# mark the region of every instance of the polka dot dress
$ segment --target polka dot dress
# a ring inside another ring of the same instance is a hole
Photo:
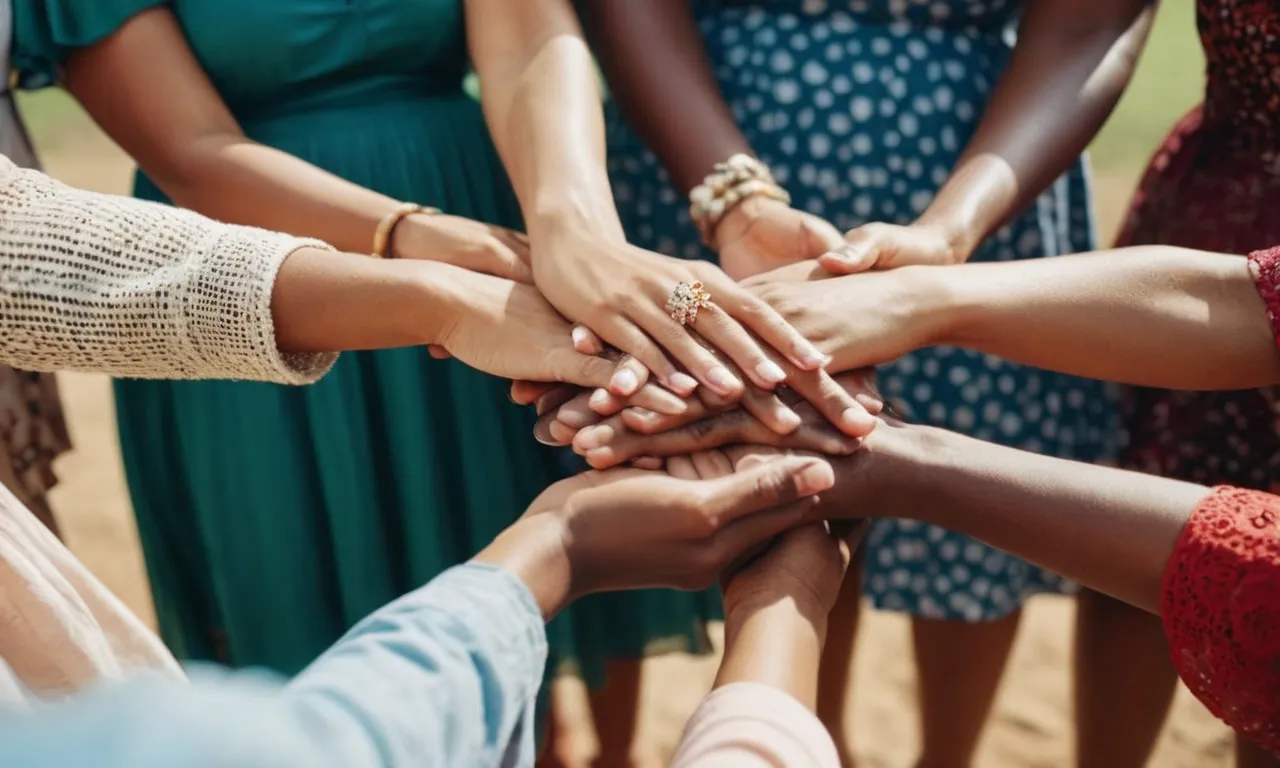
[[[1016,4],[1010,0],[781,0],[747,3],[696,1],[693,5],[720,86],[751,146],[773,169],[797,206],[826,217],[843,231],[874,220],[908,224],[927,207],[959,157],[1012,50]],[[908,418],[1016,447],[1083,461],[1110,459],[1118,442],[1117,396],[1107,385],[1010,364],[996,358],[948,347],[913,353],[879,371],[880,386]],[[1064,581],[1013,557],[946,530],[914,521],[878,522],[868,540],[866,592],[878,607],[929,617],[972,621],[995,620],[1018,608],[1029,593],[1065,590]],[[714,258],[700,247],[683,202],[656,159],[615,113],[610,116],[610,171],[625,226],[636,244],[686,258]],[[996,261],[1044,257],[1091,249],[1094,245],[1085,166],[1080,164],[1046,191],[1025,213],[987,242],[973,260]]]

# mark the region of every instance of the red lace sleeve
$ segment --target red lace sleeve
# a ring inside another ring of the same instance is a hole
[[[1250,270],[1258,290],[1265,303],[1267,315],[1278,347],[1280,344],[1280,245],[1272,248],[1251,253],[1248,258]]]
[[[1238,732],[1280,755],[1280,496],[1233,488],[1217,488],[1199,505],[1181,535],[1164,574],[1162,613],[1174,665],[1190,690],[1217,716]]]

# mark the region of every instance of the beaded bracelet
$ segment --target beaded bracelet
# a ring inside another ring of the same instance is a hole
[[[790,196],[776,181],[772,173],[765,164],[756,158],[740,153],[732,156],[726,161],[715,165],[713,170],[703,181],[690,192],[690,214],[704,244],[715,249],[714,233],[724,217],[746,199],[756,196],[764,196],[790,205]]]

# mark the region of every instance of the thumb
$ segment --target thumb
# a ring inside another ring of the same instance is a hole
[[[608,387],[616,369],[615,363],[596,355],[587,355],[567,347],[560,347],[549,352],[549,361],[554,381],[594,389]]]
[[[845,242],[838,229],[825,220],[817,217],[806,216],[801,222],[801,240],[804,252],[802,259],[813,259],[840,247]]]
[[[886,246],[880,227],[874,224],[868,224],[848,232],[840,245],[821,255],[818,260],[820,265],[829,272],[837,275],[859,273],[879,266]]]
[[[598,355],[604,352],[605,347],[603,343],[595,333],[585,326],[579,325],[575,325],[572,330],[573,347],[580,353],[591,355]]]
[[[724,523],[815,495],[832,487],[835,481],[832,466],[824,460],[810,457],[785,457],[708,483],[709,498],[704,505],[714,518]]]

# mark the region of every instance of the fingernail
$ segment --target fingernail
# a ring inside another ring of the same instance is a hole
[[[589,407],[593,410],[599,410],[607,406],[610,401],[610,393],[604,390],[597,389],[593,392],[588,401]]]
[[[871,415],[877,415],[883,411],[884,407],[884,402],[868,394],[859,393],[855,396],[855,400],[865,408]]]
[[[726,393],[734,391],[742,386],[740,381],[725,368],[717,365],[708,372],[707,377],[710,384],[714,387]]]
[[[765,360],[756,365],[756,371],[759,376],[766,381],[772,384],[777,384],[786,380],[786,373],[779,365],[770,360]]]
[[[608,443],[612,437],[613,429],[605,424],[581,430],[577,435],[574,441],[575,447],[589,453],[594,449],[598,449]]]
[[[842,412],[839,420],[841,428],[847,433],[856,437],[860,437],[870,432],[875,427],[875,418],[864,409],[859,407],[851,407]]]
[[[802,421],[800,417],[794,410],[785,407],[778,413],[778,420],[780,425],[786,430],[783,434],[789,434],[797,429],[801,426]]]
[[[615,390],[618,394],[626,396],[633,394],[638,387],[638,379],[634,371],[629,368],[624,368],[614,373],[610,385],[611,389]]]
[[[834,484],[834,475],[830,465],[822,461],[814,461],[805,466],[796,476],[797,486],[801,494],[808,495],[820,492],[829,488]]]
[[[643,421],[649,421],[657,417],[656,412],[640,407],[633,407],[629,409],[629,413],[635,417]]]
[[[824,367],[832,362],[832,358],[824,354],[811,345],[806,345],[800,349],[801,360],[807,368],[811,370]]]
[[[687,395],[693,392],[698,385],[697,380],[687,374],[678,372],[670,376],[670,385],[676,390],[678,394]]]
[[[661,458],[654,457],[638,457],[631,462],[636,468],[648,470],[659,470],[663,468],[664,464]]]
[[[555,415],[555,420],[572,429],[580,430],[593,425],[599,421],[593,414],[584,413],[580,407],[576,405],[566,405],[558,410]]]
[[[606,468],[616,463],[613,450],[610,448],[599,448],[587,451],[585,458],[590,465],[595,468],[600,469]]]
[[[534,436],[536,441],[543,445],[551,446],[555,446],[559,445],[551,434],[550,425],[556,422],[549,420],[544,420],[536,423],[534,430]]]
[[[556,445],[567,445],[571,443],[577,433],[573,429],[558,421],[552,421],[548,428],[549,433]]]
[[[586,329],[581,326],[574,326],[571,333],[572,340],[576,348],[580,348],[588,342],[589,337]]]

